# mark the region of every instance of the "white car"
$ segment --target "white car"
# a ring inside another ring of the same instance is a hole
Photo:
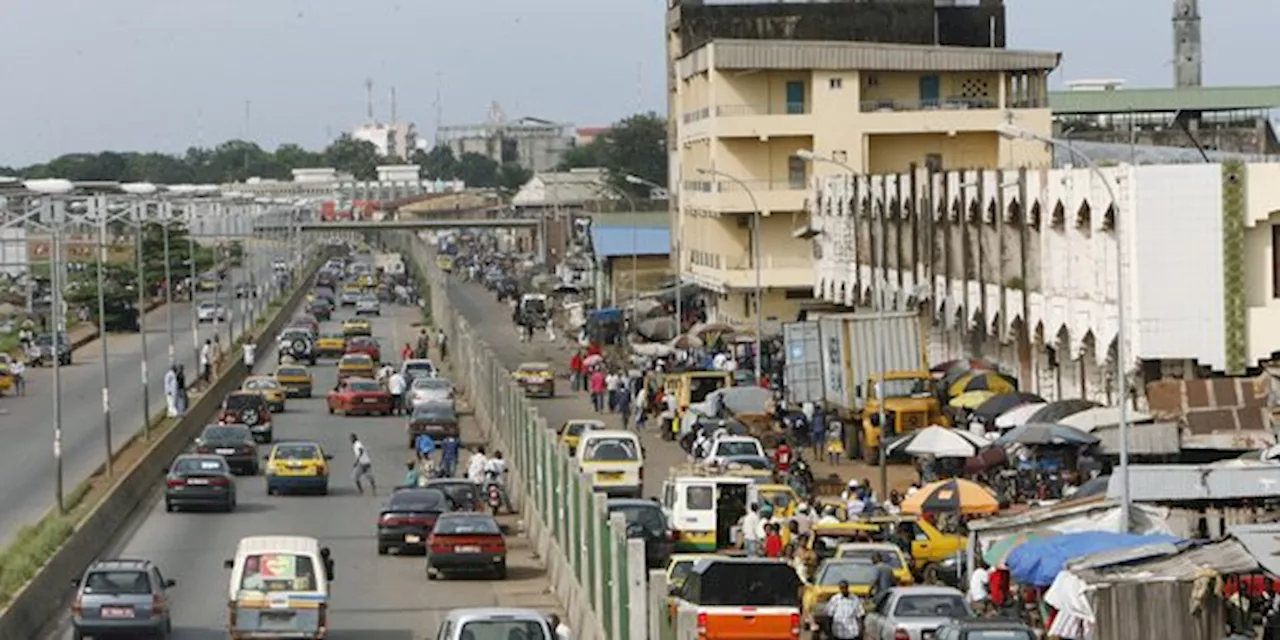
[[[226,308],[221,304],[216,302],[206,301],[200,303],[197,309],[197,318],[198,322],[205,322],[226,321],[228,313]]]
[[[380,316],[380,301],[374,296],[364,296],[356,300],[355,315],[376,315]]]
[[[427,359],[408,359],[403,362],[400,369],[400,373],[408,380],[416,380],[420,378],[434,378],[438,376],[438,372],[433,362]]]
[[[727,459],[746,456],[763,457],[767,456],[763,447],[757,438],[749,436],[723,436],[713,440],[707,449],[707,454],[704,462],[708,464],[718,464]]]
[[[451,382],[445,379],[420,376],[414,379],[409,391],[410,402],[414,406],[436,403],[452,404],[455,399],[455,389]]]

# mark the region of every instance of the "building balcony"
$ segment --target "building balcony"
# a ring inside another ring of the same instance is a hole
[[[726,214],[761,212],[764,216],[777,212],[789,212],[804,211],[809,193],[806,180],[798,177],[794,180],[744,180],[742,184],[732,181],[685,181],[684,201],[689,208],[710,212]]]
[[[686,112],[682,120],[681,141],[687,141],[708,135],[725,138],[754,138],[766,140],[770,137],[812,135],[815,126],[810,108],[806,103],[773,104],[764,103],[719,105],[705,109]]]
[[[990,132],[1007,121],[1011,110],[1043,108],[1033,106],[1036,101],[1009,102],[1009,107],[1001,108],[995,99],[948,98],[939,100],[870,100],[861,103],[858,128],[869,134],[887,134],[928,131],[954,133]]]
[[[738,290],[755,290],[758,276],[761,288],[770,289],[785,289],[812,288],[814,281],[814,260],[809,257],[793,255],[772,255],[766,251],[758,271],[749,255],[733,254],[720,254],[704,255],[706,264],[691,264],[685,271],[685,278],[720,293]],[[724,265],[722,269],[708,264]]]

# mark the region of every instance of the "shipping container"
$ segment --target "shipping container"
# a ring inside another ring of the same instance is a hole
[[[857,313],[824,315],[815,320],[784,324],[784,347],[787,360],[784,373],[787,396],[792,402],[823,401],[832,406],[848,410],[860,409],[862,388],[871,377],[883,371],[917,371],[927,369],[923,328],[918,315],[913,312],[891,312],[885,313],[859,312]]]

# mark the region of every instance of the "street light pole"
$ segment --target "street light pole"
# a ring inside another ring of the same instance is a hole
[[[676,229],[670,229],[669,232],[672,239],[672,247],[676,252],[675,271],[675,287],[674,291],[675,307],[675,314],[677,322],[678,333],[684,333],[683,318],[682,285],[682,238],[679,224]],[[625,178],[628,183],[647,187],[653,190],[659,190],[663,188],[654,182],[629,173]]]
[[[137,302],[137,318],[140,341],[140,366],[143,430],[144,440],[150,441],[151,433],[149,376],[148,371],[148,339],[146,321],[146,308],[148,299],[144,269],[145,268],[143,235],[146,228],[146,222],[149,203],[136,196],[133,204],[133,210],[136,233],[135,238],[135,255]],[[135,196],[154,193],[157,187],[147,183],[132,183],[122,185],[122,190]]]
[[[1118,420],[1121,516],[1122,531],[1128,532],[1131,528],[1132,499],[1130,488],[1129,451],[1128,373],[1125,335],[1127,331],[1126,292],[1124,257],[1123,213],[1116,204],[1117,210],[1113,224],[1113,232],[1117,245],[1115,270],[1117,279],[1116,297],[1118,330],[1116,342],[1115,373],[1119,414]],[[1091,174],[1101,181],[1113,204],[1119,202],[1112,182],[1095,161],[1068,142],[1037,134],[1008,123],[997,126],[997,131],[1003,138],[1036,141],[1065,151],[1084,162]]]
[[[752,221],[753,251],[753,258],[755,274],[755,308],[756,332],[754,344],[755,353],[753,358],[755,382],[758,386],[762,378],[762,339],[763,329],[762,242],[762,238],[760,221],[762,214],[753,192],[744,181],[730,174],[714,169],[699,168],[697,173],[713,176],[722,177],[736,184],[746,192],[751,203],[753,211]]]
[[[91,199],[92,213],[97,219],[98,227],[98,252],[96,270],[96,279],[98,311],[98,340],[100,347],[101,368],[102,374],[101,401],[103,413],[103,423],[106,451],[105,468],[108,477],[114,476],[112,429],[110,406],[109,363],[109,353],[105,319],[105,279],[104,275],[105,265],[108,256],[107,239],[108,211],[105,196],[96,196]]]
[[[172,288],[173,288],[171,263],[170,239],[169,234],[172,217],[172,204],[167,201],[161,203],[161,221],[163,232],[163,251],[167,325],[168,331],[168,358],[170,369],[176,365],[176,354]]]

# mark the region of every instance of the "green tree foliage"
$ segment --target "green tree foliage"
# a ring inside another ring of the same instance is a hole
[[[668,176],[668,164],[666,119],[653,112],[632,115],[616,123],[589,143],[571,149],[563,156],[560,169],[564,170],[583,167],[602,167],[608,172],[611,182],[617,187],[639,196],[647,196],[649,188],[626,182],[626,175],[634,175],[658,184],[665,184]]]
[[[152,223],[147,226],[142,237],[144,264],[144,278],[150,291],[158,291],[164,280],[166,264],[164,260],[165,228],[164,223]],[[175,282],[190,275],[189,246],[187,229],[183,223],[176,221],[169,224],[168,239],[170,272]],[[197,273],[202,273],[211,268],[215,261],[214,249],[195,243],[195,264]]]

